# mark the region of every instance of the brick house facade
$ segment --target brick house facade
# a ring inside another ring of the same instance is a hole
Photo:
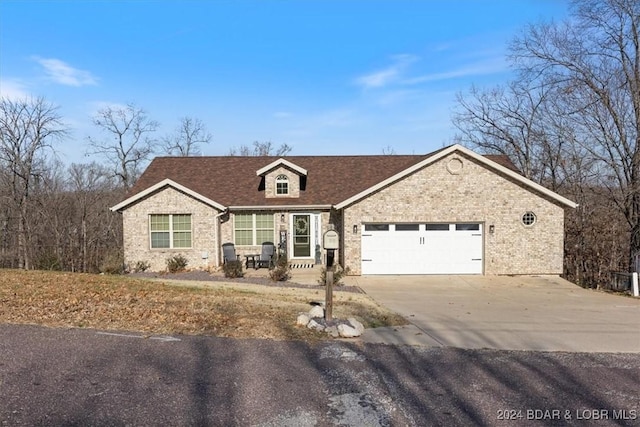
[[[322,248],[322,234],[331,228],[337,230],[341,239],[337,261],[355,274],[561,274],[563,265],[564,209],[576,204],[521,176],[506,158],[499,156],[482,156],[459,145],[453,145],[424,156],[331,156],[239,157],[157,158],[150,165],[124,201],[112,208],[123,215],[125,263],[131,268],[138,262],[147,262],[154,271],[165,270],[167,257],[178,254],[187,258],[190,268],[211,269],[221,265],[221,244],[232,241],[240,255],[259,253],[262,241],[272,241],[286,251],[290,262],[311,265],[325,262],[325,252]]]

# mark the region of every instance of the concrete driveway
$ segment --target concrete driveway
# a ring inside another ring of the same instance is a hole
[[[524,277],[489,276],[363,276],[349,278],[348,283],[358,285],[377,302],[406,317],[413,324],[406,327],[386,329],[370,330],[365,334],[364,341],[470,348],[490,348],[495,349],[584,352],[640,352],[640,299],[583,289],[556,276]]]

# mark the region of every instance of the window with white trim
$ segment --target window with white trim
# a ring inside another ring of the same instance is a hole
[[[274,215],[271,213],[252,213],[248,214],[234,214],[234,236],[235,244],[239,246],[258,246],[265,242],[274,242]]]
[[[276,177],[275,183],[276,185],[276,195],[288,195],[289,193],[289,181],[287,176],[283,174],[281,174]]]
[[[192,242],[191,214],[152,214],[149,216],[150,246],[153,249],[158,249],[191,248]]]

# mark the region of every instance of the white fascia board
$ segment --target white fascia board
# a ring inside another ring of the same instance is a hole
[[[376,191],[405,177],[414,172],[447,156],[456,151],[460,152],[495,170],[504,174],[530,188],[547,196],[560,203],[572,208],[576,208],[578,204],[544,187],[505,167],[458,144],[454,144],[432,156],[365,190],[335,205],[335,209],[341,209],[366,197]]]
[[[297,172],[302,175],[307,176],[307,170],[296,165],[282,158],[280,158],[262,168],[256,171],[256,176],[260,176],[278,166],[283,165]]]
[[[118,211],[139,200],[161,189],[166,186],[172,187],[191,196],[200,201],[219,210],[224,211],[226,207],[196,192],[169,179],[164,179],[156,184],[130,197],[118,204],[110,208],[111,211]]]
[[[330,205],[279,205],[257,206],[254,205],[250,206],[230,206],[227,208],[231,211],[238,210],[279,210],[283,211],[285,210],[289,211],[294,210],[300,211],[317,210],[329,210],[334,206],[329,204]]]

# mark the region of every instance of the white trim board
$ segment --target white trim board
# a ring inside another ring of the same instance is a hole
[[[110,208],[111,211],[119,211],[131,204],[163,188],[168,186],[185,193],[204,203],[221,211],[225,211],[226,207],[186,187],[179,184],[172,180],[167,178],[148,188],[130,197],[118,204]]]
[[[307,170],[288,161],[282,158],[280,158],[260,169],[256,171],[256,176],[260,176],[273,169],[278,166],[283,165],[297,172],[302,175],[307,176]]]

